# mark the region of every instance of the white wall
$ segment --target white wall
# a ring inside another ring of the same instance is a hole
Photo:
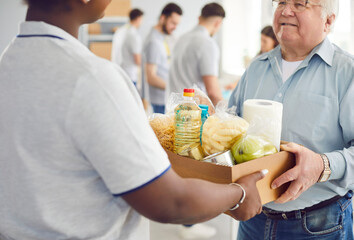
[[[16,36],[18,32],[18,26],[20,22],[24,21],[27,7],[23,4],[21,0],[0,0],[0,53],[3,52],[3,51],[12,39],[12,38]]]
[[[238,75],[242,75],[245,68],[244,62],[245,58],[251,58],[255,56],[259,50],[260,35],[259,33],[261,29],[261,9],[260,0],[236,1],[238,0],[224,0],[224,7],[229,13],[224,22],[222,44],[223,48],[222,55],[222,69],[227,74]]]

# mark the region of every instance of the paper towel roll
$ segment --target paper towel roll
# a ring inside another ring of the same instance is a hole
[[[256,125],[256,128],[260,128],[259,131],[270,141],[274,144],[279,151],[280,146],[280,142],[282,127],[282,117],[283,107],[282,103],[277,102],[268,100],[258,99],[249,99],[244,102],[243,109],[243,118],[250,123],[250,128]],[[249,130],[252,131],[252,129]]]

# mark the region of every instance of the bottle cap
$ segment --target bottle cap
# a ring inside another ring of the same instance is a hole
[[[183,96],[188,97],[194,97],[195,96],[194,89],[184,89],[184,91]]]

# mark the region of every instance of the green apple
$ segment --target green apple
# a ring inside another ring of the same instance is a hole
[[[259,136],[249,135],[245,135],[234,143],[231,149],[231,151],[237,163],[242,163],[248,161],[268,155],[277,152],[277,150],[274,145],[265,140],[261,137]]]
[[[264,156],[270,155],[278,152],[277,148],[273,145],[273,144],[269,143],[268,144],[264,146]]]

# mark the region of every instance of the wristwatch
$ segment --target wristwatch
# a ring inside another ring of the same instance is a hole
[[[321,157],[323,161],[324,167],[324,169],[319,178],[317,182],[324,182],[328,180],[331,174],[330,164],[329,161],[328,157],[324,154],[320,154]]]

